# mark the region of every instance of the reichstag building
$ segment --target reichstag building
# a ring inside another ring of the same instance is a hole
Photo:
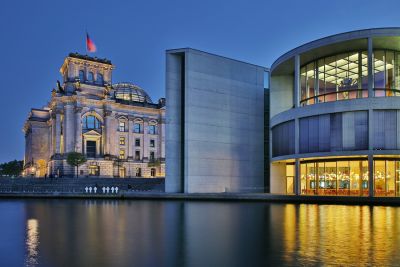
[[[47,176],[74,176],[74,168],[68,165],[66,158],[68,152],[80,152],[87,156],[87,162],[79,168],[79,175],[84,176],[119,177],[165,177],[165,100],[163,97],[155,104],[146,92],[138,86],[131,83],[111,83],[112,72],[114,67],[110,61],[72,53],[65,60],[60,70],[63,79],[61,83],[57,81],[57,88],[53,89],[51,99],[46,107],[39,109],[32,109],[24,126],[26,144],[25,148],[24,169],[24,175],[40,177]]]

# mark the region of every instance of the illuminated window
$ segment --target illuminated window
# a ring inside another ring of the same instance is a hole
[[[138,147],[140,146],[140,139],[136,138],[138,139],[135,139],[135,146]]]
[[[148,133],[151,134],[156,134],[156,125],[149,125],[148,129]]]
[[[119,131],[121,132],[125,132],[126,130],[126,123],[124,121],[120,121],[119,124]]]
[[[124,149],[120,149],[119,152],[119,158],[121,159],[125,159],[125,150]]]
[[[154,149],[155,145],[155,140],[151,139],[150,142],[150,147],[153,147]]]
[[[100,167],[96,165],[90,165],[89,168],[89,176],[99,176],[100,172]]]
[[[125,145],[125,137],[119,137],[119,141],[120,145]]]
[[[142,125],[139,123],[134,123],[134,133],[141,133]]]

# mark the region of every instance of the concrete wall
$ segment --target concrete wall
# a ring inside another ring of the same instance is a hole
[[[271,77],[270,100],[271,98],[270,105],[270,116],[271,118],[277,114],[292,108],[294,104],[293,98],[294,88],[294,79],[293,75],[279,75],[277,76],[273,76]]]
[[[167,51],[167,136],[167,157],[166,192],[238,192],[242,191],[263,192],[264,182],[264,76],[265,68],[190,49]]]
[[[271,174],[270,179],[271,193],[280,194],[286,194],[286,163],[278,162],[276,162],[271,164]]]

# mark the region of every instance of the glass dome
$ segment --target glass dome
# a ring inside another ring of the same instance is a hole
[[[146,93],[144,89],[143,89],[138,86],[131,83],[118,83],[113,85],[113,89],[115,90],[115,98],[118,100],[123,100],[131,102],[141,102],[152,103],[150,96]]]

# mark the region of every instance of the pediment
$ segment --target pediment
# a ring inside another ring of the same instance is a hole
[[[83,133],[84,136],[101,136],[101,134],[94,130],[90,130],[87,132]]]

